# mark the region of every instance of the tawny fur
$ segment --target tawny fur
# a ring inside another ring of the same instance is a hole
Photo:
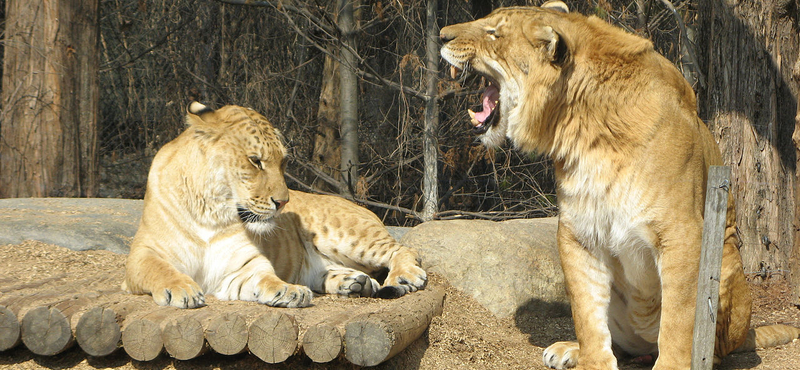
[[[694,92],[676,68],[653,49],[651,42],[627,33],[599,19],[570,13],[562,2],[551,2],[541,7],[500,8],[481,20],[444,27],[440,33],[444,43],[441,54],[453,66],[482,74],[499,86],[499,121],[480,137],[487,146],[501,145],[507,138],[520,150],[547,153],[555,163],[559,212],[558,245],[572,310],[578,342],[558,342],[545,350],[544,363],[553,368],[617,369],[613,347],[634,356],[660,353],[654,369],[690,369],[693,321],[702,230],[705,189],[708,166],[722,164],[720,152],[710,132],[697,115]],[[748,334],[751,301],[738,249],[733,198],[729,193],[715,353],[715,362],[735,349],[789,342],[798,336],[797,329],[784,326],[757,328],[750,346],[744,344]]]
[[[309,305],[314,292],[354,296],[374,296],[378,294],[395,297],[424,287],[427,277],[421,268],[417,252],[396,242],[375,215],[368,210],[338,197],[308,194],[288,189],[283,178],[286,153],[280,133],[261,115],[252,110],[236,106],[226,106],[215,111],[193,102],[187,115],[187,129],[157,153],[150,170],[141,223],[133,241],[127,263],[123,289],[138,294],[151,294],[158,304],[189,308],[205,305],[205,294],[212,294],[221,299],[257,301],[273,306],[303,307]],[[371,275],[382,269],[389,270],[382,289]]]

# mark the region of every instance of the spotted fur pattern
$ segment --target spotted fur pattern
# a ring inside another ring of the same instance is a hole
[[[557,0],[538,7],[501,8],[481,20],[445,27],[439,32],[444,43],[441,54],[456,70],[474,71],[490,80],[498,91],[485,96],[498,97],[495,110],[499,117],[474,124],[484,132],[480,140],[493,147],[509,139],[517,149],[546,153],[554,160],[560,215],[557,239],[578,341],[556,343],[544,350],[544,365],[559,369],[575,367],[583,370],[618,369],[613,347],[633,356],[659,354],[654,370],[689,369],[707,173],[708,166],[722,164],[721,154],[708,129],[697,116],[695,94],[677,69],[655,51],[649,41],[627,33],[597,18],[570,13],[565,4]],[[715,361],[733,351],[790,341],[798,336],[798,329],[786,326],[771,326],[749,330],[751,300],[738,249],[733,198],[729,195],[716,336]]]
[[[316,195],[288,190],[283,177],[287,157],[281,134],[261,115],[250,109],[228,105],[215,111],[195,102],[189,108],[186,120],[188,127],[182,134],[162,148],[155,157],[149,175],[142,219],[128,257],[123,289],[136,294],[151,294],[156,303],[186,308],[205,305],[205,293],[221,299],[255,301],[277,307],[304,307],[309,305],[314,292],[354,297],[368,296],[395,297],[424,288],[427,277],[421,267],[417,252],[396,242],[375,215],[367,209],[335,196]],[[388,269],[388,276],[381,287],[371,274]]]

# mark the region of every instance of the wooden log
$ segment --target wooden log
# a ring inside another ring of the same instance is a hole
[[[0,352],[8,350],[18,345],[21,341],[19,322],[16,315],[10,310],[4,306],[0,306]]]
[[[60,274],[40,279],[26,283],[19,283],[17,279],[4,279],[0,284],[0,289],[5,295],[13,292],[41,288],[50,284],[60,283],[67,278],[67,274],[63,273]]]
[[[358,309],[349,309],[331,316],[327,315],[320,321],[309,327],[304,334],[302,340],[302,348],[305,354],[313,361],[319,363],[324,363],[329,362],[339,357],[342,353],[344,349],[344,338],[345,326],[348,321],[356,316],[360,313]]]
[[[81,316],[78,320],[75,332],[76,340],[83,351],[92,356],[105,356],[111,354],[120,346],[121,338],[121,329],[117,319],[117,313],[112,309],[98,306],[93,308]]]
[[[71,320],[72,328],[78,344],[86,353],[92,356],[107,356],[122,346],[122,323],[128,315],[134,312],[152,310],[154,306],[152,299],[148,296],[133,295],[120,291],[109,294],[104,294],[96,304],[85,308],[83,312],[76,313]]]
[[[329,362],[339,357],[344,347],[342,332],[336,326],[322,322],[310,327],[303,336],[302,347],[305,354],[313,361],[319,363],[324,363]]]
[[[177,317],[173,317],[168,320],[162,331],[162,338],[166,351],[173,357],[180,360],[188,360],[202,355],[207,349],[205,342],[205,329],[214,313],[210,307],[205,307],[188,310],[182,315]]]
[[[388,303],[378,311],[357,316],[346,324],[344,337],[345,349],[345,356],[351,363],[361,366],[375,366],[399,353],[420,336],[428,327],[433,317],[441,314],[444,297],[444,291],[440,288],[428,286],[428,288],[402,297]]]
[[[708,174],[701,253],[699,262],[698,281],[693,339],[691,368],[695,370],[711,370],[713,366],[719,295],[719,289],[723,251],[730,186],[730,168],[726,166],[710,166]]]
[[[124,349],[129,356],[135,360],[140,361],[150,361],[156,358],[161,352],[163,348],[163,342],[161,338],[161,329],[159,324],[151,320],[145,319],[140,319],[132,322],[126,326],[122,333],[122,340]]]
[[[122,329],[122,338],[123,348],[130,357],[138,361],[150,361],[154,359],[162,352],[164,345],[162,331],[168,320],[175,315],[179,315],[182,310],[174,307],[163,307],[150,303],[150,310],[144,310],[134,313],[125,319]]]
[[[21,324],[21,334],[22,340],[26,347],[32,352],[37,355],[50,356],[58,354],[69,348],[74,344],[74,340],[67,317],[59,310],[54,307],[41,306],[27,312],[23,318]]]
[[[215,352],[225,355],[235,355],[243,352],[247,349],[248,335],[248,325],[245,317],[235,312],[229,312],[212,318],[204,333],[208,343]]]
[[[289,358],[296,350],[298,346],[298,339],[299,329],[293,317],[276,309],[271,309],[262,315],[251,324],[249,328],[248,345],[250,351],[262,360],[268,363],[277,363],[282,362]]]
[[[70,348],[75,342],[70,321],[73,315],[83,307],[91,304],[100,296],[100,292],[90,292],[80,295],[75,295],[66,299],[45,305],[41,305],[27,311],[22,319],[21,332],[22,341],[31,352],[40,355],[50,356],[58,354]]]

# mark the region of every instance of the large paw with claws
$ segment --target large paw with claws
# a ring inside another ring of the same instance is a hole
[[[181,276],[170,281],[162,288],[155,289],[151,292],[152,296],[156,303],[162,306],[174,306],[180,308],[193,308],[200,307],[205,305],[205,299],[203,291],[197,283],[187,276]]]
[[[557,369],[567,369],[575,367],[577,364],[580,350],[578,342],[565,341],[560,342],[556,342],[545,349],[543,353],[543,358],[544,364],[550,368]]]
[[[306,286],[284,283],[268,286],[264,286],[264,284],[259,284],[254,291],[255,300],[260,303],[275,307],[306,307],[310,305],[313,294],[311,290]]]
[[[427,274],[423,269],[415,265],[396,267],[389,272],[383,286],[378,293],[378,297],[385,298],[396,298],[404,295],[408,293],[416,291],[425,287],[427,283]]]

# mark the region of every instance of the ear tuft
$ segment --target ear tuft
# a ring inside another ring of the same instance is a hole
[[[541,5],[541,8],[546,9],[548,9],[556,11],[563,13],[569,13],[569,9],[568,7],[564,2],[556,0],[550,0],[552,1],[548,1]]]

